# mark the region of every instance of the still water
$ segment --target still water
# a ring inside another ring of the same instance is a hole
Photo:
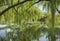
[[[54,30],[45,28],[42,27],[42,28],[37,29],[37,30],[34,28],[29,28],[22,31],[18,29],[20,28],[18,28],[14,30],[13,30],[9,28],[0,29],[0,41],[60,41],[60,28],[54,28]],[[0,28],[1,28],[1,27],[0,26]]]

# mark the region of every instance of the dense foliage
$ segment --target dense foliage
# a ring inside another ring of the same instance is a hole
[[[0,0],[0,24],[4,24],[9,25],[7,27],[12,29],[14,31],[7,34],[9,35],[6,37],[6,41],[10,41],[11,38],[12,40],[13,41],[31,41],[35,39],[39,40],[39,38],[41,35],[42,30],[43,32],[47,31],[49,35],[47,36],[50,37],[50,39],[49,37],[50,41],[57,41],[54,39],[56,39],[55,35],[59,35],[60,33],[57,33],[57,30],[59,31],[59,29],[57,28],[60,24],[60,14],[56,14],[56,10],[57,12],[56,8],[60,9],[58,8],[60,5],[60,0],[37,0],[39,1],[33,0]],[[39,8],[40,5],[44,6],[43,7],[44,10],[46,7],[47,12],[42,12]],[[48,31],[46,28],[46,31],[44,27],[43,31],[41,28],[45,26],[46,24],[48,28]],[[17,34],[18,36],[15,35],[14,37],[14,34]],[[36,6],[37,4],[37,8]],[[56,27],[57,29],[55,29]]]

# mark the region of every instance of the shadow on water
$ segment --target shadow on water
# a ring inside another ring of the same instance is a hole
[[[5,29],[0,29],[0,41],[60,41],[60,28],[54,28],[54,30],[43,27],[41,27],[37,29],[33,28],[35,27],[31,27],[24,30],[20,30],[19,28],[14,29],[16,30],[10,31],[13,29],[6,28],[8,29],[3,28]]]

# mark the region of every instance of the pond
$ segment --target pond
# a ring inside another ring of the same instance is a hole
[[[35,28],[28,28],[24,30],[19,30],[19,28],[17,28],[14,30],[13,30],[9,28],[0,29],[0,41],[60,41],[60,31],[59,33],[60,29],[60,28],[54,28],[53,31],[50,27],[50,29],[43,27],[36,30]],[[1,28],[1,27],[0,26],[0,28]],[[2,28],[3,28],[3,27],[2,26]]]

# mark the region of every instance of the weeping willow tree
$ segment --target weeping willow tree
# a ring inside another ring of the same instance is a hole
[[[55,25],[54,20],[55,22],[55,17],[56,7],[57,9],[60,3],[60,1],[58,0],[41,0],[43,1],[39,0],[38,1],[34,0],[23,0],[25,1],[19,0],[14,1],[16,0],[9,0],[11,1],[5,0],[1,0],[0,3],[0,7],[2,10],[1,9],[0,13],[1,11],[0,16],[3,16],[5,18],[6,18],[7,21],[7,18],[5,17],[4,16],[7,16],[9,14],[3,14],[8,12],[7,11],[9,12],[10,11],[13,13],[12,10],[15,11],[14,13],[16,12],[17,13],[20,11],[18,9],[21,9],[21,7],[25,9],[20,10],[21,15],[22,14],[21,11],[26,12],[26,10],[29,11],[28,8],[32,7],[34,9],[35,7],[32,6],[36,4],[39,5],[42,3],[43,3],[44,8],[47,7],[47,8],[51,13],[51,18],[52,16],[51,21],[52,26],[51,24],[52,28],[54,28],[54,23]],[[24,3],[28,3],[27,6],[23,6],[23,4],[27,5]],[[11,14],[11,16],[15,16],[14,15],[15,14]],[[20,16],[18,14],[16,16]],[[26,7],[27,7],[27,8],[26,9]],[[11,18],[12,17],[10,17],[10,18]],[[33,11],[34,11],[34,10],[33,10]]]
[[[27,3],[22,4],[10,9],[10,10],[7,11],[7,12],[5,12],[5,14],[2,15],[0,19],[1,20],[1,23],[4,23],[11,26],[12,23],[15,24],[15,26],[14,27],[17,27],[16,25],[18,25],[19,26],[19,28],[24,28],[24,27],[20,27],[23,26],[25,24],[25,22],[32,22],[32,19],[37,20],[38,18],[41,17],[41,13],[40,10],[37,7],[33,6],[30,8],[30,6],[32,3],[31,2],[26,2]],[[6,8],[6,6],[2,6],[1,8],[5,9]],[[10,3],[11,5],[13,5],[13,3]],[[14,1],[13,1],[14,2]],[[34,3],[34,2],[33,3]],[[9,6],[8,6],[9,7]],[[28,9],[29,8],[29,9]],[[2,11],[3,11],[3,10]]]
[[[10,25],[14,23],[15,26],[14,25],[14,29],[16,27],[20,27],[18,28],[23,29],[21,28],[26,29],[24,28],[29,26],[28,23],[26,26],[25,22],[27,22],[25,21],[32,22],[32,19],[36,20],[40,18],[41,18],[42,14],[41,15],[42,12],[36,7],[35,6],[36,3],[38,6],[42,4],[44,8],[48,8],[46,9],[51,12],[51,20],[50,21],[48,20],[49,21],[47,25],[49,25],[47,26],[51,28],[51,31],[50,29],[48,33],[50,33],[52,39],[49,41],[55,41],[54,32],[55,31],[53,31],[56,23],[55,22],[55,14],[57,9],[60,4],[60,0],[36,0],[38,1],[34,0],[0,0],[0,23],[4,23],[10,26],[12,26]],[[24,24],[25,24],[25,25],[24,26]],[[40,24],[39,23],[39,25],[40,25]],[[23,41],[24,41],[24,40],[23,39]]]

